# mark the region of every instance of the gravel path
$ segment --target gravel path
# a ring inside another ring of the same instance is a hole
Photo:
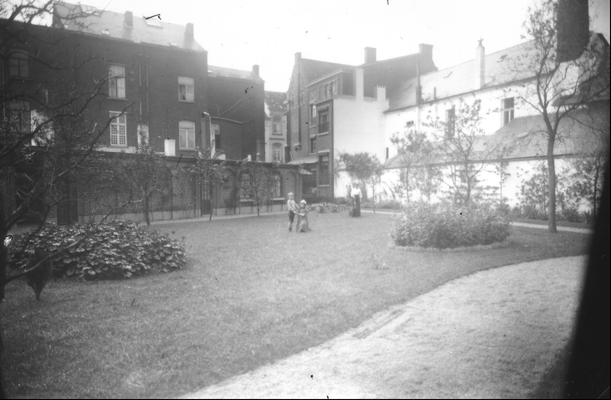
[[[568,342],[578,302],[578,295],[586,262],[585,255],[525,263],[483,271],[448,283],[407,303],[377,314],[372,319],[324,344],[277,362],[187,395],[182,398],[525,398],[536,386]]]

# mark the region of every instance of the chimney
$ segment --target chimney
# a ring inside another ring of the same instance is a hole
[[[556,12],[557,42],[557,47],[558,61],[561,62],[573,60],[579,58],[588,45],[590,37],[589,30],[589,11],[588,0],[559,0]]]
[[[366,64],[372,63],[377,61],[376,56],[376,48],[369,47],[365,47],[364,50],[365,57],[364,62]]]
[[[193,38],[194,36],[194,27],[193,23],[187,23],[186,27],[185,28],[185,35],[190,38]]]
[[[255,65],[257,64],[253,65],[252,70],[253,74],[258,77],[259,77],[259,65]]]
[[[358,100],[363,100],[364,98],[364,70],[361,68],[357,68],[355,72],[355,99]]]
[[[423,55],[432,60],[432,57],[433,45],[427,44],[419,44],[419,52],[422,56]]]
[[[475,82],[475,90],[479,89],[483,87],[485,83],[485,49],[482,44],[483,39],[480,38],[478,46],[476,49],[476,54],[474,66],[475,79],[474,84]]]
[[[295,55],[295,63],[296,63],[300,62],[301,58],[301,52],[296,52]]]
[[[126,11],[124,15],[124,25],[127,27],[132,28],[133,26],[133,13],[130,11]]]

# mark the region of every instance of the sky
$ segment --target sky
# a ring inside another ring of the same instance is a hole
[[[279,0],[169,0],[85,0],[80,3],[115,12],[133,11],[135,18],[160,14],[162,21],[185,25],[190,22],[195,25],[195,38],[208,52],[208,62],[212,65],[247,70],[257,63],[267,91],[287,91],[296,52],[301,52],[303,58],[357,65],[364,63],[364,47],[376,47],[378,60],[397,57],[418,52],[418,43],[433,44],[433,59],[438,68],[442,69],[473,59],[478,39],[482,39],[487,54],[524,42],[522,22],[526,19],[528,7],[537,4],[537,0]],[[609,0],[590,0],[591,29],[603,33],[609,41]]]

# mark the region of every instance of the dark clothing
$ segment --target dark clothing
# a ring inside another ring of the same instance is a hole
[[[354,202],[353,206],[352,215],[354,217],[359,217],[361,216],[360,201],[360,196],[356,195],[354,197]]]
[[[289,211],[288,215],[290,223],[292,224],[294,221],[295,213],[293,211]]]

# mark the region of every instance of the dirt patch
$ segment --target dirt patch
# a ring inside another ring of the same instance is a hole
[[[568,343],[575,316],[586,258],[581,256],[526,263],[484,271],[450,282],[405,304],[378,314],[364,324],[322,345],[183,397],[190,398],[424,398],[500,397],[525,398],[539,383]]]

